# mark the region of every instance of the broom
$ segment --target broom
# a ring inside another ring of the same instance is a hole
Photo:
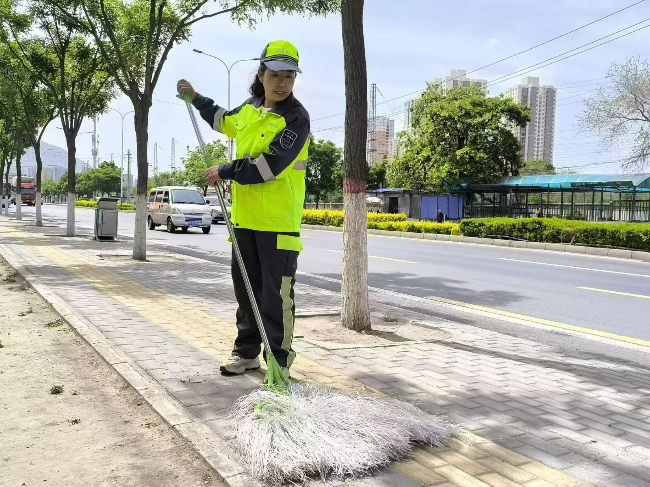
[[[225,217],[227,227],[265,349],[268,372],[267,386],[236,400],[230,411],[235,440],[242,459],[254,477],[273,485],[280,485],[287,481],[305,482],[311,476],[357,477],[373,473],[393,460],[403,459],[411,455],[413,446],[418,443],[442,447],[451,436],[460,436],[459,426],[438,418],[432,417],[410,404],[401,401],[336,390],[309,383],[292,382],[285,376],[273,355],[239,248],[230,219]],[[184,98],[200,146],[206,160],[210,159],[188,96]],[[221,207],[225,208],[223,181],[218,181],[216,187]]]

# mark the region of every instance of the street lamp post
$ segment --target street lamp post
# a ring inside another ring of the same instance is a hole
[[[124,203],[123,202],[123,184],[124,162],[124,126],[125,116],[130,113],[134,113],[133,109],[123,114],[115,108],[107,107],[111,110],[115,111],[120,115],[122,119],[121,142],[121,164],[120,187],[120,204]]]
[[[231,108],[231,70],[237,63],[247,61],[259,61],[260,58],[256,58],[244,59],[236,61],[229,66],[220,58],[216,56],[209,54],[197,49],[193,49],[194,52],[219,60],[223,64],[226,69],[228,73],[228,90],[227,107],[229,111]],[[228,136],[228,157],[230,163],[233,159],[233,140]]]

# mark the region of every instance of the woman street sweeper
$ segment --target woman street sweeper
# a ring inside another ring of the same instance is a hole
[[[295,355],[292,346],[295,319],[294,286],[298,255],[301,250],[300,229],[305,192],[305,177],[308,154],[310,127],[309,113],[293,95],[293,88],[299,68],[299,56],[296,47],[287,41],[271,41],[265,48],[260,58],[260,66],[250,89],[251,97],[238,107],[228,111],[210,99],[196,92],[190,82],[181,79],[176,86],[179,94],[191,97],[193,106],[213,129],[235,139],[237,151],[236,157],[231,163],[209,168],[206,172],[207,182],[212,185],[221,180],[232,180],[232,207],[231,218],[235,234],[260,312],[273,355],[287,377]],[[239,265],[233,254],[232,275],[238,307],[236,318],[238,332],[231,358],[220,367],[223,374],[242,374],[247,370],[260,368],[261,338]]]

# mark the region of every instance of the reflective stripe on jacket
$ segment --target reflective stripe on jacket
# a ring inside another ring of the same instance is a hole
[[[215,130],[235,139],[237,151],[236,158],[230,163],[220,167],[219,174],[222,179],[232,180],[232,210],[231,219],[236,227],[256,230],[280,232],[299,232],[305,195],[305,177],[308,154],[310,127],[309,115],[293,94],[269,111],[263,108],[264,99],[252,97],[240,106],[230,111],[218,106],[209,98],[197,94],[193,103],[203,117]]]

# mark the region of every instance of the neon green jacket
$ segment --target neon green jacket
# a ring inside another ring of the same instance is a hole
[[[308,157],[310,126],[309,114],[293,94],[269,111],[263,108],[264,102],[262,98],[252,97],[240,106],[230,111],[218,106],[210,99],[198,94],[193,102],[203,118],[216,130],[236,140],[237,153],[234,161],[220,167],[219,174],[222,179],[232,180],[232,221],[236,228],[281,232],[299,232],[305,195],[305,176]]]

